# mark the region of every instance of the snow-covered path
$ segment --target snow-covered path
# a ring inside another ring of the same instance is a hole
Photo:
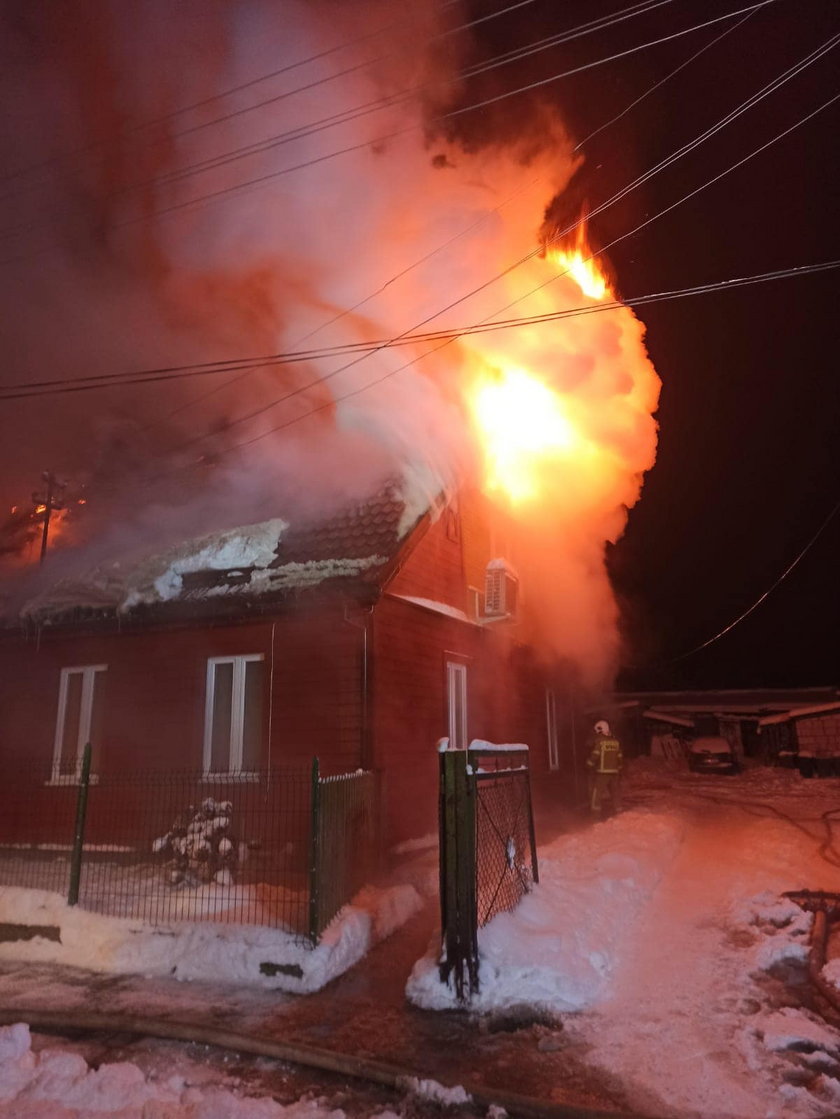
[[[745,939],[732,924],[732,907],[764,891],[776,894],[804,885],[840,890],[840,871],[809,856],[801,835],[788,822],[749,815],[740,807],[721,808],[691,795],[682,804],[684,835],[680,851],[626,948],[610,999],[602,1004],[584,1032],[597,1035],[595,1063],[619,1075],[639,1109],[658,1111],[664,1102],[675,1114],[726,1117],[769,1116],[766,1081],[755,1087],[745,1076],[745,1046],[763,998],[744,966]],[[776,1114],[782,1115],[807,1102],[781,1093]],[[781,1058],[776,1069],[783,1082],[786,1069]]]
[[[91,991],[102,990],[111,1008],[249,1025],[279,1037],[390,1062],[451,1085],[470,1084],[485,1097],[512,1092],[560,1103],[629,1110],[666,1119],[813,1119],[840,1114],[840,1031],[820,1016],[804,971],[811,917],[782,894],[802,887],[840,892],[840,852],[830,843],[834,812],[840,824],[840,779],[804,780],[790,771],[756,769],[734,778],[704,779],[643,761],[630,768],[626,810],[613,819],[568,830],[540,848],[540,884],[513,913],[500,915],[480,933],[481,989],[472,1009],[492,1016],[489,1021],[419,1011],[404,1004],[401,985],[431,937],[430,952],[416,966],[408,988],[417,1001],[451,1007],[453,994],[438,982],[433,851],[413,881],[427,899],[423,912],[320,993],[295,1000],[259,988],[143,979],[141,974],[84,978],[89,973],[56,967],[53,941],[20,945],[21,956],[0,968],[0,988],[5,1006],[83,1006]],[[18,1077],[25,1097],[41,1066],[19,1035],[8,1043],[8,1071]],[[194,1091],[179,1095],[177,1078],[166,1082],[168,1117],[203,1115]],[[236,1099],[217,1114],[282,1116],[278,1103]],[[82,1098],[100,1082],[77,1063],[65,1067]],[[127,1070],[127,1088],[155,1099],[155,1090]],[[49,1057],[45,1084],[59,1070]],[[840,973],[840,961],[831,962],[825,974]],[[69,937],[61,952],[71,952],[76,939]]]
[[[499,915],[479,934],[481,988],[471,1004],[482,1013],[503,1012],[523,1003],[553,1012],[562,1024],[562,1037],[597,1074],[619,1083],[629,1105],[640,1113],[683,1119],[779,1119],[783,1116],[825,1116],[840,1112],[840,1033],[816,1014],[805,970],[811,916],[781,895],[803,888],[840,892],[840,851],[820,849],[830,837],[825,813],[840,812],[840,780],[808,781],[791,771],[754,768],[734,778],[703,778],[641,758],[626,780],[626,810],[614,818],[562,836],[540,849],[540,884],[513,913]],[[420,1005],[451,1006],[452,993],[441,986],[428,958],[416,966],[408,992]]]

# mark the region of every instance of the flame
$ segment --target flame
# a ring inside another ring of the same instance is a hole
[[[562,270],[570,274],[584,295],[599,302],[611,295],[609,284],[587,240],[585,223],[581,222],[577,229],[574,248],[553,248],[549,250],[548,257],[558,264]]]
[[[540,490],[540,477],[546,460],[572,455],[582,444],[561,397],[539,378],[521,368],[510,366],[477,383],[468,401],[484,448],[487,489],[502,491],[514,504],[537,497]]]
[[[35,515],[46,513],[46,504],[36,504],[34,511]]]

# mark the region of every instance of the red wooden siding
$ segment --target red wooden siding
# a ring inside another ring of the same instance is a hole
[[[362,630],[346,622],[342,612],[322,612],[297,615],[242,625],[70,635],[43,634],[39,640],[8,639],[0,643],[0,748],[5,764],[52,763],[61,667],[107,664],[102,767],[110,769],[198,769],[202,766],[207,658],[260,653],[264,658],[263,733],[265,766],[269,760],[268,727],[271,716],[270,760],[275,764],[308,760],[317,752],[326,770],[355,769],[361,762],[362,714]]]
[[[447,735],[446,658],[464,661],[468,671],[468,737],[500,742],[523,742],[531,746],[533,770],[544,777],[548,772],[547,732],[545,713],[545,675],[524,647],[516,645],[507,634],[465,622],[388,595],[377,604],[374,613],[374,762],[384,773],[386,792],[385,838],[388,844],[433,832],[436,826],[438,763],[436,748],[439,739]],[[558,696],[558,719],[562,721],[562,696]]]
[[[389,584],[387,589],[392,593],[420,597],[448,604],[462,610],[466,609],[466,583],[463,566],[459,516],[453,510],[444,510],[439,519],[432,524]]]

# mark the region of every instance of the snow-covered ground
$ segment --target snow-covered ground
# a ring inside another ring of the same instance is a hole
[[[514,913],[499,915],[481,934],[481,988],[472,1008],[479,1013],[537,1011],[556,1020],[556,1046],[545,1043],[549,1027],[541,1026],[539,1049],[550,1059],[561,1060],[563,1046],[582,1054],[593,1075],[621,1085],[626,1100],[639,1114],[684,1119],[745,1119],[826,1116],[840,1112],[840,1031],[817,1013],[804,972],[811,917],[781,894],[803,888],[840,891],[840,854],[832,845],[831,820],[840,818],[840,779],[806,780],[790,770],[751,769],[736,777],[697,777],[658,759],[635,762],[625,784],[626,809],[612,820],[576,828],[540,848],[541,883]],[[189,1068],[170,1063],[165,1074],[124,1062],[113,1071],[90,1067],[64,1043],[60,1058],[31,1045],[23,1027],[0,1031],[0,1115],[135,1116],[176,1119],[218,1116],[278,1118],[287,1113],[271,1098],[245,1099],[229,1084],[197,1085]],[[433,957],[418,961],[407,987],[412,999],[436,1007],[452,1006],[452,994],[439,983]],[[216,977],[245,957],[248,931],[225,925],[214,960]],[[2,919],[35,921],[38,898],[5,892]],[[63,946],[36,941],[1,947],[2,954],[44,959]],[[136,928],[129,939],[140,946],[116,970],[149,967]],[[85,938],[68,936],[62,963],[101,963],[72,954]],[[383,910],[380,932],[409,911],[395,897],[391,918]],[[329,1112],[327,1105],[310,1099],[297,1105],[315,1119]],[[464,1068],[464,1085],[480,1079],[480,1069]],[[836,979],[840,965],[832,961],[824,972]],[[49,1098],[40,1111],[25,1109]]]
[[[809,781],[788,770],[750,770],[736,777],[700,777],[646,758],[635,765],[626,782],[627,809],[619,816],[553,842],[540,851],[540,884],[513,913],[498,915],[480,934],[480,989],[472,1004],[480,1012],[507,1011],[527,1003],[559,1016],[566,1038],[589,1046],[588,1063],[620,1080],[633,1106],[645,1114],[715,1119],[828,1114],[840,1111],[840,1032],[801,1004],[809,999],[808,985],[784,986],[779,977],[787,972],[800,979],[812,917],[780,895],[785,891],[806,888],[840,891],[840,854],[825,843],[832,810],[840,822],[840,780]],[[441,985],[432,959],[417,964],[408,986],[409,996],[423,1006],[453,1006],[453,994]]]
[[[389,935],[420,909],[423,900],[411,884],[364,888],[330,925],[315,949],[282,928],[234,923],[229,919],[237,901],[251,914],[255,907],[234,887],[226,888],[208,884],[190,889],[188,910],[214,912],[220,920],[187,921],[152,927],[139,919],[110,917],[68,906],[63,895],[49,891],[0,886],[0,922],[59,930],[58,940],[45,935],[0,944],[0,959],[28,960],[74,966],[107,973],[171,976],[181,980],[220,980],[301,994],[317,990],[360,960],[372,946]]]

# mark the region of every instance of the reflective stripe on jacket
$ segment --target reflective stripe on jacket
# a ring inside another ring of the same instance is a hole
[[[623,760],[620,743],[616,738],[605,737],[597,740],[593,748],[588,764],[598,773],[619,773],[621,769]]]

